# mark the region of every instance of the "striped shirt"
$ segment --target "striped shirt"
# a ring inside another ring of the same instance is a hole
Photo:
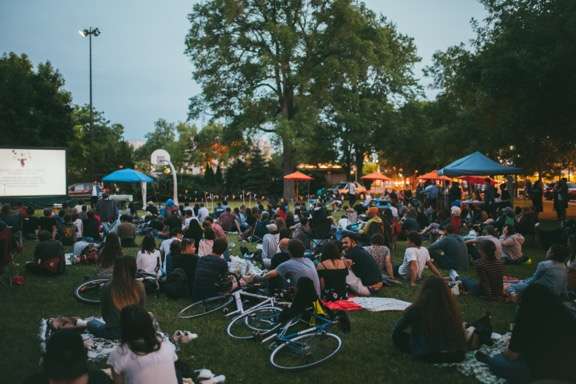
[[[482,295],[494,299],[503,295],[503,284],[504,264],[499,260],[490,260],[486,258],[481,258],[476,265],[476,270],[479,280]]]

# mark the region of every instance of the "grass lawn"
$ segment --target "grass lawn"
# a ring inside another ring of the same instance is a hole
[[[226,321],[220,312],[199,319],[189,320],[176,319],[176,314],[188,301],[171,301],[164,297],[150,297],[147,303],[147,309],[155,313],[163,330],[171,333],[177,329],[191,330],[201,336],[190,344],[184,346],[179,358],[187,362],[193,368],[207,367],[217,373],[226,375],[228,383],[261,383],[266,381],[276,383],[374,383],[389,382],[416,383],[429,382],[474,383],[474,379],[465,377],[453,369],[442,369],[413,361],[395,351],[391,341],[391,333],[395,322],[402,314],[389,312],[374,313],[362,312],[351,314],[352,332],[343,336],[343,349],[331,360],[317,368],[295,373],[278,372],[269,365],[269,350],[259,343],[247,341],[243,342],[230,339],[225,332]],[[65,275],[55,278],[48,278],[26,275],[26,285],[12,288],[0,288],[0,370],[3,383],[16,383],[37,370],[40,354],[37,334],[40,318],[58,315],[73,315],[80,316],[99,315],[99,307],[78,303],[72,296],[73,287],[95,272],[96,266],[69,266]],[[475,320],[488,310],[493,313],[495,331],[505,333],[516,309],[511,304],[491,303],[473,297],[458,297],[465,320]],[[508,274],[520,277],[529,276],[536,262],[543,258],[544,252],[531,244],[528,251],[533,260],[533,265],[514,266],[507,269]],[[379,295],[412,301],[418,293],[405,285],[383,289]],[[24,261],[30,259],[35,243],[26,242],[24,256],[17,260],[20,269]],[[402,252],[399,248],[394,255],[395,263],[401,262]],[[127,254],[136,255],[136,248],[127,249]],[[232,240],[236,250],[239,241]]]

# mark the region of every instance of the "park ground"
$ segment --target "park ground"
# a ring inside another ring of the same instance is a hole
[[[199,334],[199,338],[183,348],[178,357],[193,368],[209,368],[215,372],[226,375],[228,383],[353,383],[416,383],[429,382],[474,383],[475,379],[466,377],[451,368],[440,368],[413,361],[395,350],[391,341],[391,335],[395,321],[402,315],[398,312],[382,312],[378,313],[358,312],[351,314],[352,332],[343,336],[343,350],[331,360],[314,369],[293,373],[280,372],[271,367],[268,362],[270,351],[264,346],[255,342],[243,342],[230,339],[225,332],[227,321],[220,312],[199,319],[187,320],[177,319],[176,314],[189,300],[172,301],[164,297],[149,297],[146,308],[155,314],[163,330],[171,333],[178,329],[190,330]],[[24,377],[38,370],[40,355],[38,335],[40,319],[60,315],[90,316],[99,314],[98,307],[79,303],[72,296],[73,287],[95,272],[96,266],[69,266],[64,276],[49,278],[26,275],[25,285],[11,288],[0,287],[0,370],[2,383],[20,383]],[[496,332],[505,332],[513,319],[515,308],[512,304],[488,302],[468,296],[459,296],[458,300],[465,320],[474,321],[489,310],[493,315],[493,324]],[[530,264],[507,267],[507,274],[521,278],[529,275],[537,262],[543,259],[544,252],[534,239],[528,239],[527,253],[532,259]],[[405,285],[382,289],[378,296],[414,301],[418,292]],[[17,270],[22,270],[23,263],[30,259],[35,243],[26,242],[23,254],[17,257]],[[402,259],[404,244],[400,243],[394,253],[394,262],[399,263]],[[232,237],[233,254],[238,254],[239,241]],[[137,248],[127,248],[125,254],[136,255]],[[547,204],[545,217],[552,217]],[[555,223],[546,221],[545,226],[554,227]]]

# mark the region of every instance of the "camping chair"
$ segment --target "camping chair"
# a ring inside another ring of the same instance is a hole
[[[14,270],[12,254],[12,244],[13,240],[12,235],[12,231],[10,228],[6,228],[0,232],[0,284],[6,287],[12,287],[12,278],[14,274]]]

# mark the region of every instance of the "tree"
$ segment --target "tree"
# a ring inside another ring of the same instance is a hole
[[[266,160],[263,158],[261,150],[256,146],[254,146],[250,154],[250,160],[248,172],[248,176],[245,182],[245,186],[247,191],[264,195],[268,193],[270,185],[270,174]]]
[[[71,116],[72,109],[70,93],[63,89],[64,80],[58,71],[48,62],[38,65],[36,70],[26,55],[19,55],[11,53],[0,56],[0,122],[0,146],[22,146],[61,147],[66,146],[73,136],[73,124]]]
[[[454,110],[461,111],[468,115],[492,154],[511,161],[530,170],[542,170],[559,161],[574,148],[576,141],[576,100],[574,93],[576,78],[574,67],[576,29],[574,22],[576,15],[576,2],[568,0],[482,0],[489,15],[482,25],[476,23],[476,36],[471,49],[467,50],[463,45],[453,47],[436,55],[434,67],[430,69],[438,87],[443,89],[441,97],[450,102]]]
[[[227,192],[231,193],[235,193],[242,192],[245,188],[245,184],[248,177],[248,169],[245,162],[238,158],[228,167],[225,173],[225,178],[226,188]]]
[[[85,181],[99,178],[119,168],[133,167],[133,148],[123,139],[124,129],[121,124],[111,124],[104,116],[103,112],[94,111],[93,118],[93,136],[90,130],[90,110],[88,106],[78,106],[73,109],[72,120],[74,125],[73,136],[68,145],[68,169],[71,180],[78,181]],[[90,169],[94,169],[95,175],[89,175]],[[94,136],[98,140],[93,140]]]
[[[196,116],[203,111],[210,110],[214,119],[225,119],[227,129],[238,136],[247,131],[259,131],[276,135],[282,148],[282,166],[284,174],[293,171],[296,161],[296,150],[300,141],[313,128],[317,128],[322,104],[328,100],[326,94],[336,76],[354,76],[354,69],[362,53],[372,54],[370,50],[362,52],[365,48],[377,49],[373,33],[382,34],[375,17],[362,5],[350,0],[268,0],[214,0],[195,4],[189,17],[191,28],[186,39],[186,51],[194,65],[194,79],[202,86],[202,93],[191,99],[190,116]],[[290,198],[293,190],[291,183],[284,183],[284,196]],[[389,50],[387,60],[391,63],[394,59],[394,50]],[[339,32],[348,44],[338,44]],[[347,30],[349,24],[339,25],[343,22],[354,23],[355,28]],[[376,71],[379,76],[392,76],[390,73]],[[382,47],[378,52],[384,55],[388,47]],[[355,48],[348,58],[351,44]]]

